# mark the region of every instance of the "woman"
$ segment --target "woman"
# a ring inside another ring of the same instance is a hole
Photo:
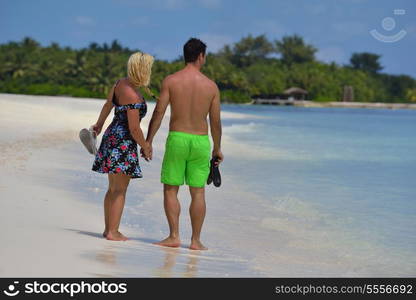
[[[108,173],[109,186],[104,199],[105,228],[103,235],[109,240],[124,241],[128,238],[118,231],[124,205],[127,188],[131,178],[142,178],[138,157],[137,144],[142,148],[142,155],[147,161],[151,154],[151,145],[146,141],[140,126],[140,122],[147,112],[147,107],[144,98],[137,90],[140,86],[148,89],[154,58],[150,55],[138,52],[131,55],[128,61],[127,68],[128,77],[118,80],[112,88],[102,109],[97,122],[93,125],[93,129],[97,135],[101,132],[103,125],[113,106],[115,106],[114,119],[104,133],[100,147],[96,155],[92,170],[101,173]]]

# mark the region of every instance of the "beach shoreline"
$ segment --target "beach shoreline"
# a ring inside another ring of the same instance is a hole
[[[103,102],[86,98],[52,97],[0,94],[0,125],[3,130],[0,136],[0,166],[5,176],[0,177],[0,225],[7,230],[0,232],[0,277],[245,277],[351,277],[414,276],[414,261],[408,260],[404,266],[399,253],[387,254],[381,246],[370,244],[336,226],[337,222],[321,212],[312,199],[293,196],[281,191],[292,182],[281,181],[275,187],[276,195],[262,195],[256,188],[262,189],[261,181],[250,183],[241,179],[239,172],[253,175],[266,169],[271,160],[278,161],[281,175],[285,164],[301,165],[310,160],[309,156],[289,152],[282,148],[269,148],[263,144],[253,144],[245,136],[265,129],[256,123],[282,119],[282,115],[274,117],[244,113],[245,109],[223,110],[222,117],[224,122],[223,147],[226,159],[222,168],[223,184],[220,189],[207,185],[207,214],[201,239],[209,247],[209,251],[189,251],[191,229],[187,210],[190,200],[187,188],[181,188],[179,197],[183,211],[180,218],[182,245],[177,249],[159,247],[151,244],[167,236],[168,230],[163,210],[163,194],[160,182],[160,169],[165,141],[168,131],[168,117],[164,119],[160,131],[154,141],[154,160],[150,163],[140,161],[145,178],[131,180],[120,230],[131,239],[126,242],[111,242],[102,238],[103,222],[103,199],[107,186],[106,176],[91,171],[93,156],[87,153],[79,140],[78,133],[81,128],[88,127],[96,121]],[[147,116],[143,119],[142,128],[146,131],[155,103],[149,102]],[[288,134],[296,137],[290,127],[281,127]],[[103,128],[112,121],[111,114]],[[264,167],[257,170],[252,169],[257,165]]]
[[[371,109],[375,108],[390,109],[416,109],[416,104],[406,103],[395,103],[373,102],[375,103],[369,102],[321,102],[301,100],[302,101],[295,101],[294,106],[305,107],[319,107],[354,108],[367,108]]]
[[[253,99],[251,102],[243,103],[230,102],[226,101],[222,104],[233,105],[265,105],[292,106],[296,107],[317,108],[359,108],[378,109],[376,108],[385,109],[408,109],[412,110],[416,109],[416,103],[400,103],[378,102],[354,102],[356,101],[349,102],[335,101],[323,102],[308,100],[297,100],[291,101],[283,100],[282,104],[274,103],[275,99],[264,99],[265,104],[256,103],[256,99]],[[22,96],[26,96],[30,97],[32,96],[46,98],[50,97],[52,99],[65,99],[70,98],[84,100],[101,101],[105,101],[105,99],[95,98],[91,98],[73,97],[65,95],[58,95],[54,96],[48,95],[30,95],[18,94],[0,93],[0,96],[5,97]],[[150,99],[147,103],[155,103],[154,99]]]
[[[250,105],[268,105],[291,106],[297,107],[316,108],[355,108],[378,109],[409,109],[413,110],[416,109],[416,103],[398,103],[376,102],[346,102],[338,101],[322,102],[307,100],[295,100],[291,101],[287,100],[263,99],[258,99],[260,100],[253,99],[251,103],[247,103]]]
[[[152,245],[167,234],[163,208],[163,193],[159,178],[161,157],[167,132],[166,118],[159,133],[154,141],[155,157],[151,164],[141,161],[146,181],[137,178],[131,181],[121,229],[131,240],[124,242],[108,241],[102,237],[103,223],[102,201],[107,185],[106,176],[91,171],[93,156],[87,153],[78,137],[79,130],[94,123],[104,102],[91,99],[0,94],[0,104],[4,108],[0,114],[0,125],[3,130],[0,136],[0,164],[3,174],[9,174],[0,178],[0,226],[7,229],[0,233],[2,244],[0,248],[0,277],[193,277],[198,276],[215,277],[238,276],[246,277],[259,272],[249,270],[246,260],[236,255],[227,256],[217,250],[216,244],[207,237],[207,243],[212,249],[205,253],[189,250],[190,228],[187,214],[183,213],[182,222],[187,224],[182,226],[183,235],[181,247],[176,250]],[[155,103],[148,103],[148,113],[141,126],[146,131]],[[190,203],[184,188],[181,194],[183,206]],[[229,118],[243,118],[240,114],[228,113]],[[112,120],[112,113],[104,124],[105,129]],[[141,219],[138,227],[135,221],[136,217]]]

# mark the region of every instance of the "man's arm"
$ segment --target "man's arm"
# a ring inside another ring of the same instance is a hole
[[[219,159],[219,163],[223,161],[224,157],[221,151],[221,143],[222,129],[220,113],[221,110],[220,105],[220,93],[217,86],[216,88],[216,92],[214,97],[212,101],[209,113],[210,127],[213,143],[214,144],[213,148],[212,157],[216,157]]]
[[[151,144],[152,144],[153,140],[154,137],[160,127],[168,105],[169,105],[170,100],[169,89],[169,81],[167,76],[162,83],[162,85],[159,99],[157,101],[149,126],[146,140]]]
[[[101,131],[106,119],[111,111],[114,105],[112,101],[115,87],[115,85],[114,85],[109,92],[105,103],[103,106],[98,119],[96,123],[92,126],[94,131],[98,136]]]

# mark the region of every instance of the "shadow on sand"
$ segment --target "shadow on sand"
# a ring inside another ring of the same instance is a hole
[[[103,239],[104,238],[102,234],[102,233],[93,232],[82,230],[75,229],[69,228],[64,228],[65,230],[75,232],[79,234],[80,234],[92,237],[97,238]],[[128,237],[128,241],[137,241],[150,244],[154,244],[160,241],[155,239],[143,237]],[[189,249],[189,246],[187,246],[183,244],[181,244],[179,248]],[[170,248],[168,247],[158,246],[164,248]]]
[[[157,277],[196,277],[198,273],[198,264],[200,253],[200,251],[191,250],[190,252],[184,252],[188,255],[181,255],[181,248],[189,250],[189,248],[183,244],[178,248],[173,248],[154,245],[155,242],[159,242],[159,240],[142,237],[132,237],[127,241],[136,241],[157,247],[165,254],[162,257],[162,264],[158,267],[156,267],[148,274]],[[92,257],[98,261],[114,267],[117,266],[125,260],[122,255],[115,250],[112,243],[108,243],[103,249],[95,253]],[[70,228],[64,228],[64,230],[70,231],[79,234],[94,238],[104,239],[101,233],[94,232]],[[177,269],[178,264],[177,261],[178,256],[182,258],[178,265],[184,268]],[[99,276],[103,274],[95,274]],[[182,260],[187,257],[187,260]]]

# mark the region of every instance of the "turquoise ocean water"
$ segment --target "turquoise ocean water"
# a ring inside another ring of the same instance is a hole
[[[134,251],[127,251],[117,254],[118,261],[129,270],[128,276],[154,276],[145,270],[168,263],[169,276],[185,276],[191,267],[193,276],[206,277],[255,277],[270,276],[274,277],[361,276],[416,276],[416,111],[406,110],[277,107],[273,106],[223,105],[223,151],[226,161],[220,166],[224,184],[218,189],[211,185],[207,187],[207,214],[201,238],[210,251],[195,254],[186,250],[191,233],[188,209],[190,198],[186,188],[181,188],[179,196],[182,208],[180,224],[183,247],[176,253],[166,252],[166,259],[163,249],[152,248],[150,242],[166,237],[168,230],[163,210],[163,196],[160,178],[164,139],[167,134],[166,126],[158,136],[158,146],[151,163],[141,162],[145,178],[130,183],[122,224],[132,229]],[[75,186],[84,186],[88,200],[101,206],[107,183],[106,177],[90,171],[90,156],[82,164],[83,170],[71,175]],[[139,259],[138,254],[157,254],[161,261]],[[80,145],[74,145],[74,156],[80,157]]]
[[[242,158],[229,155],[223,168],[258,195],[272,208],[278,218],[290,218],[292,226],[312,228],[318,232],[330,229],[339,233],[332,238],[343,240],[342,247],[350,247],[345,252],[358,250],[360,242],[387,255],[396,256],[401,263],[406,264],[405,260],[411,260],[414,268],[414,255],[416,246],[416,111],[408,110],[317,108],[307,108],[264,106],[246,106],[224,105],[223,109],[227,111],[247,114],[251,116],[243,119],[224,120],[223,124],[225,133],[237,141],[244,143],[247,154]],[[354,238],[345,242],[345,236]],[[282,224],[277,221],[276,230]]]

